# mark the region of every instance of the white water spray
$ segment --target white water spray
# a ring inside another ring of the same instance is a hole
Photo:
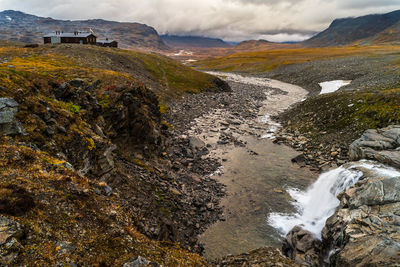
[[[344,191],[353,185],[363,176],[363,172],[367,171],[375,174],[381,176],[393,177],[400,176],[400,172],[394,169],[375,162],[367,161],[359,161],[335,169],[322,174],[315,183],[310,186],[307,190],[303,192],[296,189],[289,189],[288,192],[295,201],[293,204],[297,208],[297,213],[291,214],[271,213],[268,219],[269,224],[276,228],[284,237],[295,225],[300,225],[305,229],[313,233],[319,238],[321,238],[321,232],[327,219],[333,215],[340,202],[337,198],[338,194]]]

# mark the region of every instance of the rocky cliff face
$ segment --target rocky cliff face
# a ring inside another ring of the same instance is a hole
[[[183,84],[178,96],[190,89],[196,91],[226,89],[226,84],[217,80],[212,76],[199,73],[201,82],[192,87],[187,82],[197,78],[196,72],[166,58],[121,50],[61,45],[55,48],[46,46],[27,48],[11,45],[6,48],[0,47],[0,259],[0,265],[37,265],[122,266],[126,263],[134,266],[138,262],[157,263],[169,266],[192,266],[203,264],[203,259],[196,253],[202,250],[196,236],[220,216],[219,199],[223,195],[221,186],[207,176],[217,168],[217,162],[201,159],[208,151],[206,147],[191,146],[190,139],[174,135],[160,110],[168,107],[158,102],[169,90],[171,98],[177,90],[176,85]],[[163,72],[155,72],[153,77],[147,72],[147,79],[141,79],[147,71],[154,71],[151,67],[162,68]],[[135,64],[134,74],[140,71],[143,75],[133,77],[126,72]],[[167,83],[170,77],[174,78],[175,84]],[[110,60],[101,60],[106,52]],[[162,85],[163,81],[169,85],[167,89]],[[166,80],[157,80],[158,74]],[[157,91],[152,86],[158,83]]]
[[[392,178],[388,178],[365,175],[363,179],[354,186],[339,196],[341,202],[340,206],[334,215],[328,219],[325,227],[322,233],[322,238],[324,243],[325,257],[329,257],[328,263],[332,266],[391,266],[400,261],[400,247],[399,242],[400,238],[399,233],[400,229],[399,222],[400,195],[398,191],[400,187],[400,177]]]

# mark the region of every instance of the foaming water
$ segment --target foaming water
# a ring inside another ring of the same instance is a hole
[[[300,225],[305,229],[313,233],[319,238],[321,238],[321,232],[327,219],[333,215],[340,202],[337,198],[338,194],[344,191],[353,185],[363,176],[363,172],[369,172],[380,176],[393,177],[400,176],[400,172],[394,169],[372,161],[360,161],[348,164],[327,172],[320,175],[316,182],[309,187],[306,191],[302,191],[295,189],[288,189],[287,191],[294,200],[293,204],[296,208],[297,212],[293,214],[271,213],[268,219],[269,224],[278,230],[284,237],[295,225]]]
[[[276,132],[281,128],[281,124],[272,120],[271,115],[272,114],[265,114],[259,118],[259,121],[264,124],[268,125],[268,129],[266,134],[262,135],[261,138],[263,138],[274,139],[275,137]]]

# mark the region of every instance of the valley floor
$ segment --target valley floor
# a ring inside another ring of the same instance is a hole
[[[205,257],[210,258],[222,257],[229,254],[238,254],[262,247],[269,246],[279,247],[281,238],[277,230],[267,224],[267,219],[269,212],[288,212],[293,211],[293,206],[289,202],[290,197],[286,192],[287,187],[304,188],[314,181],[316,173],[306,168],[301,168],[290,160],[300,154],[287,146],[274,144],[270,138],[278,129],[279,125],[268,118],[281,112],[291,105],[303,99],[308,92],[299,87],[269,79],[263,79],[248,75],[244,76],[226,73],[212,73],[222,76],[230,85],[233,91],[218,94],[208,93],[197,94],[175,103],[171,104],[171,123],[177,127],[173,128],[178,135],[187,137],[195,146],[206,147],[210,153],[204,157],[218,160],[221,166],[211,177],[226,186],[225,192],[226,196],[222,201],[224,215],[222,220],[212,225],[199,239],[205,244]]]
[[[94,264],[119,265],[141,261],[138,256],[159,264],[188,266],[205,264],[199,239],[204,243],[206,257],[212,259],[232,253],[241,255],[217,260],[213,263],[233,267],[236,263],[273,265],[280,262],[289,266],[294,264],[274,248],[256,249],[268,245],[279,247],[280,234],[267,223],[268,213],[279,211],[293,211],[286,187],[306,188],[315,178],[316,173],[344,163],[349,159],[348,145],[366,129],[400,123],[398,65],[400,59],[397,51],[387,51],[381,54],[340,56],[304,61],[307,55],[301,55],[298,64],[284,64],[269,72],[255,75],[217,74],[227,81],[232,89],[222,80],[183,66],[165,57],[120,50],[106,49],[72,46],[42,46],[32,49],[8,46],[0,48],[0,101],[1,130],[9,132],[10,136],[0,136],[0,212],[0,222],[7,230],[7,243],[0,245],[0,263],[33,264],[73,263],[89,266]],[[319,96],[317,83],[335,79],[352,80],[352,84],[334,93]],[[304,87],[309,93],[298,87],[267,79],[273,78]]]

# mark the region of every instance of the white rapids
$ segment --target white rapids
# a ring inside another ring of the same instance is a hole
[[[297,212],[293,214],[271,213],[268,219],[268,223],[275,228],[284,236],[295,226],[299,225],[316,235],[319,238],[321,238],[321,232],[327,219],[333,215],[340,203],[336,196],[353,185],[363,176],[363,172],[367,172],[382,176],[393,177],[400,176],[400,172],[392,168],[375,162],[362,160],[364,161],[355,162],[348,164],[344,167],[342,166],[322,174],[319,177],[306,191],[301,191],[297,189],[288,189],[287,191],[294,200],[293,204],[296,208]]]

